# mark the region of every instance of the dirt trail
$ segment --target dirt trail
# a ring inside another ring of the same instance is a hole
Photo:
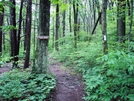
[[[2,74],[2,73],[10,71],[11,67],[12,64],[10,63],[6,63],[1,67],[0,68],[0,74]]]
[[[58,63],[54,60],[51,60],[50,63],[50,72],[56,76],[57,83],[56,88],[52,93],[51,97],[52,99],[52,101],[85,101],[81,99],[84,95],[84,86],[80,77],[81,76],[76,75],[72,75],[69,70],[65,69],[65,68],[62,63]]]
[[[80,76],[71,74],[71,70],[66,69],[64,65],[61,63],[59,63],[55,60],[51,59],[50,62],[50,67],[49,69],[51,73],[55,75],[57,82],[56,88],[53,90],[49,98],[50,99],[46,101],[85,101],[81,99],[83,98],[82,97],[84,96],[84,83],[83,85],[82,80]],[[3,65],[1,69],[0,67],[0,74],[2,74],[2,73],[10,71],[11,63],[7,63]]]

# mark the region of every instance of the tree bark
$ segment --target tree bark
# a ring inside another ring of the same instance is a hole
[[[117,11],[117,39],[120,43],[124,43],[125,42],[126,28],[125,16],[125,12],[126,4],[125,5],[126,0],[118,0]]]
[[[47,71],[47,54],[48,56],[47,52],[48,44],[48,39],[47,39],[49,35],[49,28],[50,24],[49,26],[50,18],[50,0],[40,0],[40,6],[39,21],[39,32],[38,37],[37,50],[36,55],[37,53],[36,60],[36,65],[33,69],[33,72],[40,73],[46,73]],[[42,38],[45,37],[47,38]]]
[[[66,24],[66,20],[65,22],[66,16],[66,11],[63,11],[63,23],[62,21],[63,27],[63,37],[65,37],[65,30],[66,26],[65,28]],[[65,42],[64,40],[63,43]]]
[[[4,13],[4,7],[2,7],[2,12],[0,14],[0,27],[3,25]],[[0,28],[0,56],[2,55],[2,38],[3,34],[2,36],[3,32],[2,34],[2,28]]]
[[[16,55],[18,55],[17,52],[18,54],[17,48],[18,50],[17,45],[17,39],[16,26],[16,7],[15,9],[16,4],[15,0],[10,0],[10,2],[15,6],[11,6],[10,9],[10,25],[13,27],[10,31],[10,35],[11,49],[11,56],[13,57],[12,61],[13,59],[13,67],[11,68],[17,67],[18,56]]]
[[[106,28],[107,24],[106,16],[107,4],[107,0],[102,0],[102,27],[103,41],[103,53],[106,54],[108,53],[108,49],[107,40],[107,26]]]
[[[25,59],[24,68],[28,68],[29,67],[30,53],[30,48],[31,34],[31,27],[32,13],[32,0],[28,0],[27,3],[28,1],[27,6],[27,13],[26,17],[27,21],[26,19],[27,22],[26,33],[27,38],[26,36],[26,55]]]
[[[95,1],[93,0],[93,12],[94,24],[95,26],[96,16],[96,12]]]
[[[78,25],[78,2],[77,4],[74,0],[73,6],[74,18],[74,48],[77,48],[77,39]]]
[[[33,66],[35,66],[35,62],[36,48],[36,32],[38,32],[38,28],[35,27],[38,26],[37,22],[38,24],[37,17],[38,12],[37,14],[38,11],[38,7],[39,9],[37,2],[38,4],[38,0],[35,1],[35,6],[34,19],[34,30],[33,43],[34,44],[33,47],[33,56],[34,54],[33,59]],[[36,26],[36,24],[37,24],[37,25]]]
[[[17,46],[17,51],[18,53],[17,54],[19,55],[20,44],[20,40],[21,38],[20,39],[21,32],[21,28],[22,18],[22,14],[23,4],[24,0],[21,0],[20,10],[19,17],[19,21],[18,32],[17,37],[18,35],[18,39],[17,43],[18,41]]]
[[[53,16],[53,30],[52,43],[52,47],[54,50],[55,46],[55,18]]]
[[[129,13],[130,21],[129,26],[128,39],[128,50],[132,51],[134,50],[131,50],[130,45],[129,45],[132,38],[132,33],[133,19],[133,0],[130,0],[129,6],[130,6],[129,9],[130,7]],[[129,1],[128,0],[128,2],[129,2]],[[130,5],[130,4],[131,4],[132,5]]]
[[[55,39],[56,37],[55,42],[55,48],[58,52],[59,48],[58,42],[59,36],[59,23],[60,25],[59,18],[59,4],[57,2],[56,7],[56,34]]]
[[[129,7],[129,14],[128,14],[130,18],[129,29],[128,36],[128,40],[131,41],[132,28],[133,22],[133,0],[130,0]],[[129,1],[128,0],[128,2],[129,2]],[[130,6],[130,4],[131,4],[131,5]]]
[[[72,24],[71,21],[72,23],[71,16],[71,5],[69,5],[69,28],[71,33],[72,31]]]

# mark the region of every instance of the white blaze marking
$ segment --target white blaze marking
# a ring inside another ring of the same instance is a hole
[[[108,40],[106,39],[106,35],[104,35],[104,41]]]

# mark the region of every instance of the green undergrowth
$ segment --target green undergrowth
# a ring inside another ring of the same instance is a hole
[[[96,61],[95,59],[100,56],[101,56],[102,50],[102,45],[101,40],[102,39],[98,38],[102,35],[98,35],[99,37],[95,39],[97,40],[91,40],[91,36],[88,36],[89,38],[88,37],[87,39],[87,34],[83,35],[83,33],[81,33],[82,35],[81,34],[80,38],[77,43],[77,49],[75,49],[73,43],[74,43],[73,39],[75,38],[73,37],[66,36],[65,39],[66,39],[64,44],[60,44],[59,48],[59,52],[55,51],[51,53],[51,56],[61,62],[63,62],[66,64],[64,65],[70,66],[74,66],[75,69],[78,69],[78,71],[82,71],[80,67],[88,68],[95,65]],[[96,38],[95,37],[96,36],[92,36],[92,39]],[[63,41],[61,38],[59,42],[62,40]]]
[[[65,43],[67,44],[60,45],[59,50],[58,52],[55,51],[50,55],[54,58],[60,61],[73,68],[76,72],[81,74],[83,78],[83,80],[86,86],[85,89],[85,93],[86,93],[85,97],[82,98],[86,100],[87,101],[134,101],[134,53],[130,52],[127,52],[122,49],[122,50],[117,49],[115,45],[112,49],[111,47],[111,49],[107,55],[102,54],[102,43],[101,38],[98,34],[99,37],[94,38],[94,35],[92,38],[96,40],[87,40],[81,39],[77,44],[77,49],[74,49],[72,39]]]
[[[85,91],[86,89],[86,94],[87,96],[83,98],[87,101],[134,101],[134,63],[134,53],[126,53],[122,51],[111,51],[113,52],[109,52],[108,54],[98,58],[96,61],[98,65],[97,65],[94,67],[88,69],[83,76],[86,86]]]
[[[50,93],[51,90],[55,88],[56,82],[54,77],[48,74],[31,74],[28,72],[20,70],[13,70],[7,73],[3,73],[1,76],[0,74],[0,101],[42,101],[48,97]]]
[[[102,43],[102,38],[101,31],[97,30],[98,33],[97,33],[93,35],[92,36],[82,32],[79,32],[79,38],[77,41],[77,49],[74,48],[74,37],[72,36],[66,36],[66,37],[59,40],[59,49],[58,53],[57,51],[52,52],[51,56],[61,62],[64,62],[67,67],[72,67],[68,69],[74,69],[76,73],[80,73],[83,78],[83,82],[85,83],[85,97],[82,98],[86,100],[84,101],[134,101],[134,53],[132,52],[134,49],[133,42],[129,42],[129,44],[126,40],[125,44],[121,44],[117,42],[116,43],[115,30],[110,30],[113,32],[108,33],[108,48],[109,46],[108,54],[104,55],[102,51],[103,48]],[[66,42],[64,43],[61,42]],[[129,52],[128,50],[129,47]]]

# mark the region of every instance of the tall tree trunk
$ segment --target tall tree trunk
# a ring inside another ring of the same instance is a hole
[[[126,28],[125,15],[126,1],[127,0],[118,0],[117,11],[117,38],[120,43],[124,42],[123,43],[125,42]]]
[[[59,48],[58,41],[59,37],[58,39],[59,35],[59,23],[60,25],[59,18],[59,4],[57,2],[56,7],[56,34],[55,39],[56,37],[55,42],[56,40],[55,44],[55,48],[58,52]]]
[[[71,21],[72,23],[71,16],[71,5],[69,5],[69,28],[71,33],[72,31],[72,24]]]
[[[28,68],[29,67],[30,53],[30,48],[31,34],[31,27],[32,13],[32,0],[28,0],[27,3],[28,1],[27,6],[27,13],[26,17],[27,21],[26,19],[27,22],[26,33],[27,38],[26,36],[26,55],[25,59],[24,68]]]
[[[36,65],[33,69],[33,71],[35,71],[37,73],[46,73],[47,71],[47,52],[48,44],[49,30],[50,14],[50,0],[40,0],[40,7],[39,22],[39,31],[38,42],[37,47],[37,51],[36,55],[37,53],[36,60]]]
[[[93,17],[93,13],[92,15],[93,11],[93,6],[92,8],[93,3],[92,5],[92,0],[88,0],[89,2],[90,11],[89,12],[91,13],[89,17],[88,17],[90,25],[90,30],[92,30],[93,23],[93,19],[92,21]]]
[[[96,0],[95,2],[97,6],[98,13],[98,17],[99,17],[101,12],[100,7],[100,5],[99,0]],[[101,20],[99,20],[99,21],[101,25]]]
[[[24,53],[25,53],[26,47],[26,30],[25,32],[26,28],[26,19],[25,21],[26,17],[25,19],[23,17],[23,24],[22,22],[23,29],[24,41],[23,45],[24,49]]]
[[[106,16],[107,4],[107,0],[102,0],[102,27],[103,41],[103,53],[106,54],[108,53],[108,49],[107,40],[107,26],[106,28],[107,24]]]
[[[55,23],[55,18],[53,16],[53,30],[52,43],[52,48],[55,48],[55,25],[54,21]]]
[[[0,14],[0,27],[3,25],[4,13],[4,7],[2,7],[2,12]],[[2,36],[3,32],[2,34],[2,29],[0,28],[0,57],[2,54],[2,38],[3,34]]]
[[[26,36],[27,32],[27,14],[24,19],[23,17],[24,21],[23,19],[23,26],[24,30],[23,28],[24,34],[24,53],[26,50],[27,38],[27,34]],[[28,6],[28,0],[27,0],[25,4],[28,8],[27,4]],[[27,9],[27,8],[26,7],[26,9]],[[26,13],[27,13],[27,12],[26,11]]]
[[[15,0],[10,0],[10,2],[15,6],[11,6],[10,9],[10,25],[14,27],[14,29],[13,27],[10,31],[10,35],[11,49],[11,55],[13,58],[13,68],[16,67],[17,67],[18,56],[17,55],[18,51],[16,50],[18,49],[17,46],[17,35],[15,27],[16,29],[16,7],[15,9],[16,4]]]
[[[37,2],[38,4],[38,0],[36,0],[35,6],[35,10],[34,14],[35,12],[34,19],[34,39],[33,37],[34,45],[34,51],[35,49],[36,44],[35,46],[36,42],[36,38],[35,40],[36,36],[36,31],[39,29],[36,29],[36,26],[39,26],[35,24],[37,24],[37,15],[38,7],[39,9]]]
[[[62,21],[63,27],[63,37],[65,37],[65,30],[66,22],[65,24],[66,15],[66,11],[63,11],[63,23]],[[65,42],[64,40],[63,44]]]
[[[19,55],[20,44],[20,40],[21,28],[22,19],[22,15],[23,3],[24,0],[21,0],[20,10],[19,17],[19,21],[18,32],[17,36],[18,34],[18,38],[17,49],[17,53],[18,51],[17,55]]]
[[[74,48],[77,48],[77,39],[78,25],[78,2],[77,4],[74,0],[73,6],[74,18]]]
[[[130,45],[129,45],[132,38],[131,36],[132,32],[133,20],[133,0],[130,0],[130,4],[128,0],[127,0],[128,1],[129,11],[128,16],[129,14],[130,20],[129,28],[128,37],[128,48],[130,51]]]
[[[93,0],[93,12],[94,24],[95,26],[96,18],[96,12],[95,1]]]
[[[33,62],[33,66],[35,66],[35,61],[36,47],[36,32],[39,30],[36,28],[37,24],[36,26],[37,22],[37,17],[38,5],[37,6],[38,0],[36,0],[35,3],[35,10],[34,15],[35,13],[34,18],[34,30],[33,43],[34,41],[33,45],[34,43],[33,48],[33,55],[34,53]]]

